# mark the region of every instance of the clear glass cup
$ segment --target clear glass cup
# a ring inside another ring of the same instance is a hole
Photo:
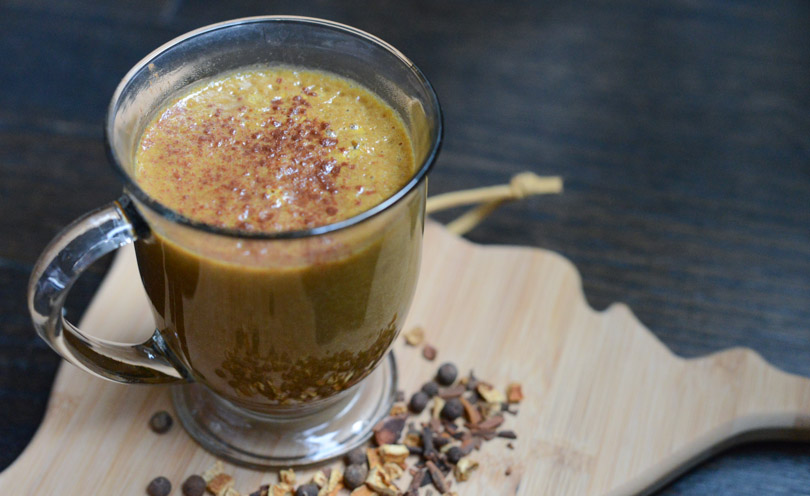
[[[113,96],[105,127],[110,158],[125,187],[122,198],[75,221],[48,246],[33,271],[27,300],[37,332],[66,360],[97,376],[124,383],[175,383],[173,398],[177,414],[190,435],[216,455],[244,465],[262,467],[310,464],[342,454],[366,440],[376,422],[388,413],[396,390],[396,368],[390,346],[402,327],[414,293],[420,258],[426,195],[426,178],[439,150],[442,133],[441,113],[436,95],[422,73],[397,50],[374,36],[344,25],[312,18],[268,16],[235,20],[201,28],[169,42],[146,57],[125,76]],[[134,154],[144,127],[171,97],[190,85],[243,67],[281,65],[328,71],[358,82],[376,93],[399,113],[411,136],[417,168],[409,182],[380,205],[344,221],[304,231],[249,233],[211,226],[183,217],[147,195],[133,178]],[[140,272],[158,327],[150,340],[133,346],[88,337],[63,317],[63,303],[72,284],[86,267],[104,254],[134,242]]]

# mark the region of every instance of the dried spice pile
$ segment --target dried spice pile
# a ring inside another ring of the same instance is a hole
[[[407,407],[402,403],[395,404],[389,417],[375,427],[374,438],[377,448],[368,448],[366,453],[370,472],[364,482],[365,486],[354,490],[351,494],[355,496],[369,496],[374,495],[397,496],[403,494],[393,483],[406,471],[413,476],[404,495],[417,496],[421,487],[431,485],[442,495],[458,494],[452,490],[453,483],[466,481],[479,465],[472,454],[481,448],[484,442],[499,438],[514,440],[517,436],[514,431],[500,429],[506,420],[505,414],[518,414],[510,406],[523,400],[522,387],[516,383],[510,384],[505,393],[489,384],[476,378],[472,372],[457,382],[457,369],[453,364],[445,363],[438,369],[435,380],[425,383],[420,390],[412,395]],[[415,462],[408,468],[406,460],[414,456]]]
[[[355,449],[346,456],[344,470],[330,469],[319,471],[307,482],[298,481],[294,470],[281,470],[278,483],[263,485],[248,495],[253,496],[399,496],[432,495],[434,490],[443,496],[458,496],[455,486],[469,478],[479,465],[474,454],[485,442],[502,437],[510,449],[517,436],[514,431],[503,429],[509,415],[517,415],[515,407],[523,398],[522,386],[511,382],[504,391],[475,377],[472,371],[459,380],[457,367],[449,362],[439,366],[434,379],[426,383],[405,402],[405,394],[400,392],[389,416],[375,426],[371,446]],[[243,496],[234,487],[234,478],[226,473],[222,462],[218,462],[201,476],[193,475],[186,480],[182,487],[183,496],[201,496],[205,490],[215,496]],[[422,345],[425,333],[418,328],[405,333],[406,342],[412,346]],[[152,481],[150,487],[169,484],[165,478],[159,477]],[[397,483],[409,474],[411,478],[404,492]],[[431,350],[426,357],[430,361],[435,355],[435,348],[425,344],[423,350]],[[147,491],[150,496],[166,496],[170,489],[164,495]],[[431,486],[421,493],[420,488]]]

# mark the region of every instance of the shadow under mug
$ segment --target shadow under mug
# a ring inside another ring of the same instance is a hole
[[[369,34],[341,24],[311,18],[270,16],[235,20],[198,29],[169,42],[146,57],[125,76],[113,96],[105,127],[110,160],[125,185],[122,198],[75,221],[54,239],[37,262],[29,284],[28,304],[37,332],[59,354],[73,364],[97,376],[123,383],[177,383],[172,393],[177,414],[191,436],[216,455],[244,465],[259,467],[309,464],[340,455],[365,441],[376,422],[388,413],[396,391],[396,369],[390,349],[403,324],[414,293],[419,267],[425,210],[426,176],[438,153],[442,134],[441,114],[436,95],[422,73],[396,49]],[[411,136],[416,167],[411,180],[385,202],[348,220],[304,231],[250,233],[211,226],[188,219],[151,198],[134,180],[134,155],[143,129],[168,101],[185,87],[241,68],[280,65],[327,71],[361,83],[397,110]],[[141,277],[154,313],[157,330],[149,341],[135,345],[115,343],[85,335],[62,316],[68,290],[86,267],[104,254],[134,242]]]

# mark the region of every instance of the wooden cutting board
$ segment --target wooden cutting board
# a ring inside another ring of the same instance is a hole
[[[578,272],[570,262],[553,252],[532,248],[479,246],[463,240],[430,221],[426,229],[423,265],[417,293],[406,328],[420,324],[439,351],[435,364],[426,363],[417,348],[406,346],[400,338],[395,346],[400,371],[400,388],[411,393],[432,376],[438,363],[450,360],[501,387],[512,381],[522,382],[526,397],[516,417],[508,416],[504,428],[516,430],[519,437],[511,451],[502,439],[493,440],[472,455],[482,466],[468,481],[454,486],[461,496],[503,494],[571,496],[648,494],[704,458],[733,443],[754,438],[798,439],[810,437],[810,380],[777,371],[750,349],[734,349],[702,358],[685,360],[674,355],[620,303],[598,313],[586,305]],[[0,475],[0,490],[3,494],[144,495],[146,485],[156,474],[170,478],[178,495],[180,483],[190,474],[203,472],[215,458],[196,445],[178,425],[165,435],[156,435],[146,427],[150,415],[161,408],[171,410],[168,387],[125,386],[99,380],[63,363],[58,374],[43,424],[21,457]],[[83,319],[81,328],[96,336],[137,341],[149,338],[153,325],[131,250],[122,251]],[[236,480],[236,488],[247,495],[262,483],[275,482],[277,475],[226,466]]]

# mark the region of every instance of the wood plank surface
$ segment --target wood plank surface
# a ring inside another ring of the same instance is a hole
[[[463,495],[515,494],[568,496],[648,494],[718,449],[744,439],[800,439],[810,436],[810,380],[777,371],[751,350],[737,349],[690,361],[675,356],[620,303],[598,313],[586,305],[578,272],[567,259],[546,250],[512,247],[484,247],[462,240],[431,221],[426,230],[423,262],[415,301],[405,328],[420,325],[426,329],[428,341],[440,351],[435,363],[425,362],[418,349],[398,340],[395,349],[399,364],[400,388],[414,392],[433,375],[437,363],[451,361],[502,387],[511,381],[521,382],[526,397],[505,426],[519,433],[513,449],[508,449],[505,440],[494,440],[471,455],[482,467],[456,489]],[[162,437],[148,430],[148,419],[155,410],[171,409],[168,387],[129,386],[105,382],[63,363],[41,428],[20,458],[0,475],[0,490],[22,494],[105,494],[140,495],[153,476],[166,475],[177,486],[191,473],[201,473],[215,461],[178,426]],[[153,322],[131,249],[124,251],[112,269],[82,322],[85,331],[98,337],[136,342],[150,337]],[[227,471],[235,476],[237,488],[245,495],[264,483],[275,483],[277,475],[229,466]],[[298,472],[306,481],[314,469]]]

